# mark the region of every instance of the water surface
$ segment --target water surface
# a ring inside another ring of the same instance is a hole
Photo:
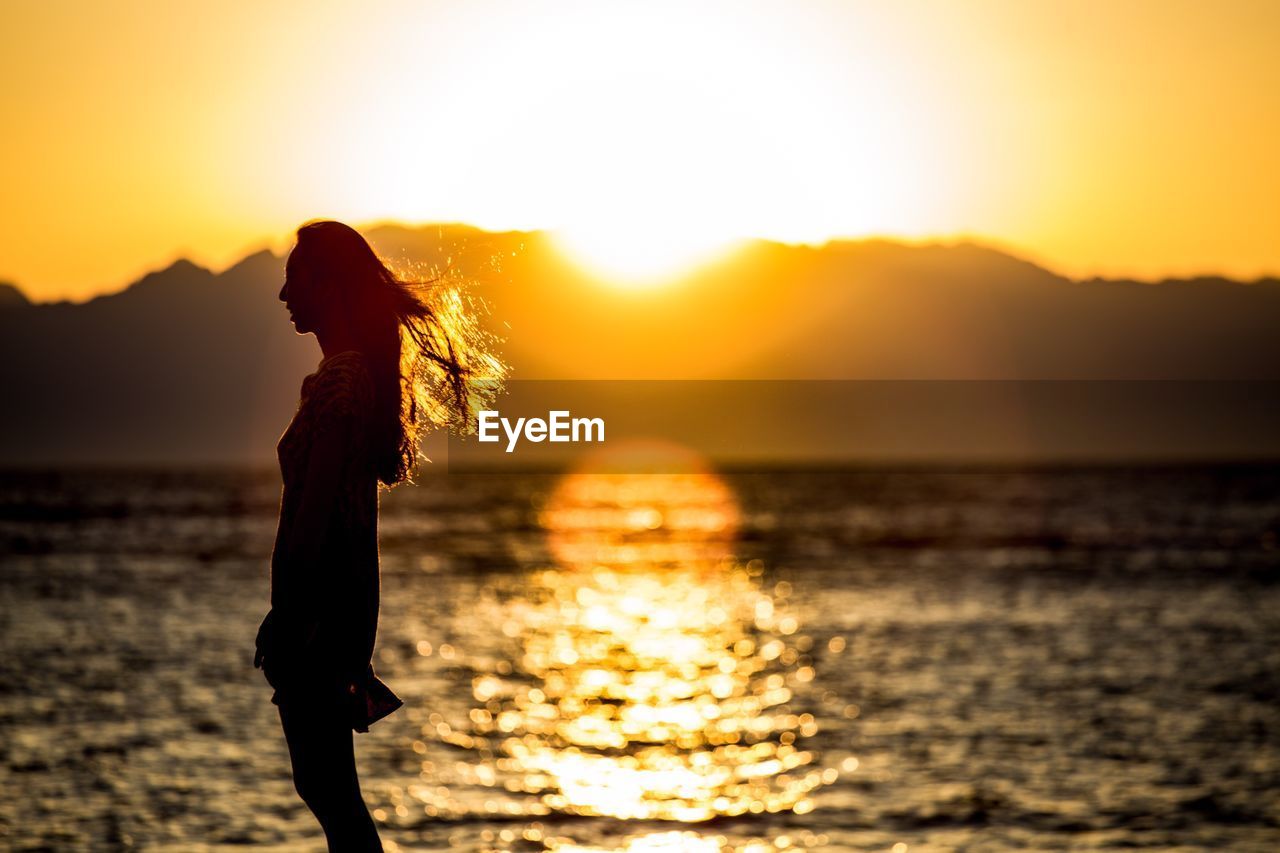
[[[391,849],[489,851],[789,850],[1208,849],[1273,850],[1280,842],[1280,474],[1272,467],[1134,469],[787,472],[624,477],[478,474],[431,477],[382,497],[383,604],[376,668],[407,704],[356,742],[366,795]],[[0,477],[0,788],[0,845],[20,849],[206,850],[227,845],[320,851],[319,830],[293,791],[270,689],[250,665],[254,632],[267,604],[267,565],[280,489],[274,472],[60,472]]]

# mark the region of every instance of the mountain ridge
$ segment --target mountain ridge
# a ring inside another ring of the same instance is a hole
[[[1062,280],[1083,284],[1139,284],[1152,286],[1192,284],[1226,284],[1248,286],[1280,286],[1280,275],[1266,275],[1245,279],[1212,273],[1154,278],[1117,277],[1095,275],[1076,279],[1056,272],[1050,268],[1021,256],[1013,250],[998,247],[976,238],[942,239],[918,241],[879,237],[838,237],[819,243],[794,243],[758,238],[743,241],[743,246],[760,245],[818,251],[855,250],[866,247],[914,250],[973,250],[1028,267]],[[101,299],[119,295],[157,276],[168,274],[175,268],[190,268],[218,276],[258,256],[269,256],[278,260],[284,260],[266,247],[246,254],[219,272],[185,257],[178,257],[165,266],[147,271],[138,279],[117,290],[95,294],[83,300],[34,300],[18,283],[0,281],[0,309],[17,301],[31,307],[57,305],[82,305]],[[432,223],[421,225],[406,225],[386,220],[356,229],[365,234],[419,233],[432,229],[444,228],[459,234],[469,232],[473,235],[540,237],[549,233],[544,231],[490,231],[464,223]],[[676,276],[675,281],[691,276]]]
[[[469,282],[488,308],[486,322],[506,339],[502,349],[514,379],[851,380],[1280,380],[1280,280],[1248,284],[1210,277],[1155,285],[1125,280],[1071,280],[1010,254],[974,243],[915,245],[882,240],[840,241],[818,247],[757,241],[672,283],[644,290],[613,287],[571,263],[544,232],[487,232],[467,226],[381,226],[365,232],[377,251],[420,274],[447,268]],[[0,462],[176,459],[265,462],[296,405],[299,382],[320,360],[315,339],[295,335],[278,300],[285,259],[263,248],[218,273],[185,260],[149,273],[126,289],[81,303],[12,304],[0,313],[0,395],[9,411],[0,422]]]

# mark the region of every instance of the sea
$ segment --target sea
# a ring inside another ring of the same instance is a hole
[[[435,472],[380,495],[382,606],[375,670],[406,704],[354,740],[365,797],[389,851],[717,851],[1278,850],[1280,846],[1280,466],[852,467],[838,470],[684,470],[658,474]],[[281,491],[276,470],[78,469],[0,472],[0,848],[11,850],[325,850],[320,829],[295,792],[271,689],[252,664],[255,633],[268,605],[268,567]]]

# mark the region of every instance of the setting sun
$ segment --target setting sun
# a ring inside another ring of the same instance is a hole
[[[705,237],[695,232],[683,232],[670,227],[619,226],[603,221],[597,228],[582,226],[561,230],[555,234],[556,243],[573,261],[597,276],[621,287],[642,288],[658,286],[732,250],[735,241]]]

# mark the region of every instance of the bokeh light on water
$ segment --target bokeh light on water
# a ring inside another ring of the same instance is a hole
[[[788,607],[786,583],[765,587],[761,562],[735,562],[732,545],[740,514],[733,492],[714,473],[697,469],[655,474],[575,473],[560,480],[537,514],[555,563],[529,571],[517,593],[485,616],[509,643],[510,657],[472,678],[473,703],[466,730],[442,729],[430,721],[422,731],[475,754],[470,778],[524,797],[521,812],[532,817],[553,814],[692,823],[719,817],[811,810],[813,790],[834,779],[835,770],[822,771],[806,742],[818,732],[815,717],[789,707],[795,693],[809,690],[815,677],[809,640]],[[628,837],[622,850],[721,849],[723,838],[662,831]],[[548,849],[595,850],[563,839],[546,838]]]
[[[562,481],[539,472],[440,477],[384,498],[380,520],[384,605],[376,667],[407,704],[356,742],[364,791],[391,851],[616,853],[673,850],[794,851],[977,849],[1276,849],[1280,716],[1279,468],[1198,466],[1139,470],[735,472],[707,490],[641,480],[619,493],[607,479]],[[269,685],[251,665],[252,640],[265,605],[265,559],[274,538],[279,492],[277,473],[71,472],[0,476],[1,681],[0,846],[6,849],[320,849],[319,828],[295,792]],[[698,771],[773,764],[731,752],[759,736],[743,728],[736,745],[679,708],[718,708],[721,719],[742,721],[730,702],[765,696],[770,675],[780,675],[791,700],[760,712],[774,727],[762,742],[814,755],[807,765],[748,780],[779,800],[813,772],[825,783],[783,811],[706,820],[622,819],[598,812],[628,808],[717,810],[737,802]],[[572,755],[620,767],[608,799],[579,798],[571,785]],[[617,661],[658,644],[687,650],[698,676]],[[733,660],[731,697],[716,696],[705,660]],[[584,675],[596,644],[612,665],[569,689],[555,681]],[[779,649],[777,658],[735,653],[739,639]],[[675,624],[644,621],[644,606],[680,614]],[[661,685],[691,684],[687,697]]]

